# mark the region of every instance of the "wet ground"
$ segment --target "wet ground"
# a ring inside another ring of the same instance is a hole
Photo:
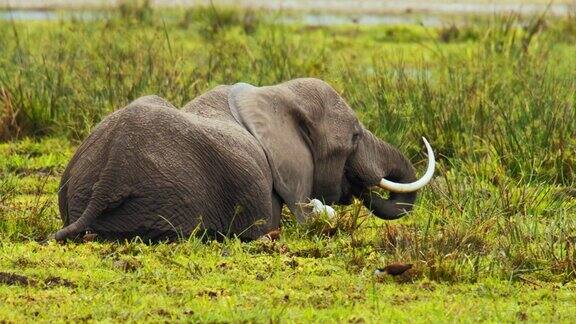
[[[0,272],[0,284],[9,285],[34,286],[40,285],[46,288],[50,288],[56,286],[63,286],[71,288],[77,287],[74,283],[68,280],[59,277],[51,276],[42,281],[37,279],[22,275],[14,273]]]

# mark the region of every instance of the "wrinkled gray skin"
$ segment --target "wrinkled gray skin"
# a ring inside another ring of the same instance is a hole
[[[65,227],[56,233],[56,240],[78,239],[88,231],[98,235],[98,239],[127,239],[139,236],[145,241],[155,241],[189,235],[196,230],[205,230],[214,235],[236,235],[245,239],[255,239],[280,226],[281,208],[285,203],[301,223],[311,211],[301,205],[314,197],[328,204],[337,203],[348,204],[355,195],[377,216],[384,219],[397,219],[410,210],[417,194],[391,194],[388,201],[368,190],[384,177],[397,182],[410,182],[416,179],[410,162],[395,148],[377,138],[361,125],[351,109],[332,87],[318,79],[297,79],[282,84],[258,88],[245,84],[217,87],[195,99],[179,110],[158,96],[142,97],[104,119],[78,149],[63,174],[59,196],[60,213]]]

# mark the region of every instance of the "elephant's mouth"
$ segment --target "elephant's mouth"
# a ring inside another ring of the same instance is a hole
[[[348,205],[351,204],[354,196],[350,193],[346,193],[346,194],[343,193],[340,198],[338,202],[338,204]]]
[[[374,185],[370,186],[360,186],[348,181],[348,188],[343,187],[343,193],[338,203],[347,205],[351,203],[354,197],[358,198],[363,204],[367,208],[377,217],[382,219],[389,220],[400,218],[411,211],[416,198],[416,192],[404,193],[395,193],[391,192],[387,198],[383,197],[373,189]]]
[[[344,175],[342,180],[340,200],[339,198],[338,203],[340,204],[347,205],[352,203],[354,197],[359,197],[363,191],[367,190],[367,186],[362,184],[362,182],[354,176],[352,172],[345,168]]]
[[[434,173],[435,163],[434,154],[428,142],[423,138],[429,155],[427,170],[420,179],[413,181],[413,175],[399,174],[390,174],[387,178],[375,179],[362,179],[361,175],[355,174],[346,168],[342,182],[342,193],[339,203],[344,204],[350,204],[354,196],[359,198],[367,208],[371,210],[374,215],[380,218],[389,220],[399,218],[403,216],[411,210],[416,199],[416,192],[430,181]],[[376,192],[374,192],[379,189],[384,189],[390,192],[387,198],[383,197]]]

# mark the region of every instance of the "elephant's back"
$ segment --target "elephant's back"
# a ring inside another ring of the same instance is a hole
[[[117,111],[107,117],[95,127],[93,131],[78,148],[65,171],[66,177],[83,176],[98,174],[104,166],[112,164],[119,170],[125,170],[124,174],[143,172],[156,172],[161,173],[167,170],[185,170],[191,168],[211,173],[215,166],[234,166],[244,169],[267,169],[268,165],[264,152],[256,139],[243,127],[234,120],[211,118],[195,114],[187,113],[176,108],[162,98],[155,96],[148,96],[136,100],[124,108]],[[142,181],[139,175],[135,180]]]
[[[66,225],[74,221],[81,215],[92,195],[95,184],[105,180],[110,182],[107,199],[111,204],[93,226],[94,230],[129,233],[145,228],[162,231],[167,223],[180,228],[186,233],[198,225],[198,219],[204,217],[203,224],[208,228],[219,230],[230,228],[228,217],[235,212],[229,209],[242,204],[249,210],[258,209],[249,205],[262,200],[262,191],[272,191],[271,177],[264,153],[253,137],[238,124],[187,113],[174,108],[157,97],[152,97],[145,100],[138,100],[104,119],[79,148],[65,171],[62,181],[66,186],[60,200],[61,213]]]
[[[172,115],[179,110],[163,99],[157,96],[146,96],[137,99],[125,107],[114,112],[105,118],[98,124],[94,128],[90,135],[83,141],[74,154],[67,167],[64,174],[66,176],[73,176],[79,173],[83,174],[91,171],[98,172],[104,165],[103,161],[109,158],[112,150],[114,154],[119,153],[116,146],[134,146],[133,142],[145,137],[140,132],[142,126],[146,127],[147,121],[155,117],[150,115],[166,114]]]
[[[261,145],[255,137],[243,126],[239,124],[230,111],[228,100],[228,95],[232,87],[228,85],[220,85],[188,102],[181,110],[195,124],[197,129],[201,132],[209,147],[223,155],[227,155],[242,160],[246,159],[258,163],[258,168],[268,170],[269,166],[263,149]],[[242,165],[246,161],[237,161]]]
[[[114,146],[123,140],[126,133],[133,132],[128,125],[136,110],[144,113],[138,114],[138,119],[146,118],[147,111],[159,110],[172,111],[177,110],[174,106],[158,96],[146,96],[137,99],[125,107],[114,112],[106,117],[96,125],[90,134],[80,145],[72,157],[62,175],[58,197],[61,217],[65,225],[69,224],[81,215],[92,195],[94,184],[100,179],[102,172],[108,161],[118,153]]]
[[[169,109],[156,105],[131,105],[124,109],[119,115],[113,128],[108,132],[114,135],[115,146],[124,147],[118,154],[130,155],[134,154],[133,158],[143,162],[149,158],[158,169],[186,169],[192,167],[209,171],[220,164],[224,167],[230,164],[246,169],[250,168],[267,169],[268,165],[264,152],[256,138],[230,116],[228,119],[225,115],[218,116],[192,113],[177,109]]]
[[[177,110],[169,112],[149,112],[147,120],[139,123],[141,138],[126,140],[134,147],[125,150],[137,152],[137,156],[129,158],[138,162],[137,169],[146,171],[131,180],[138,189],[138,199],[146,203],[138,205],[140,215],[146,215],[143,221],[151,225],[146,227],[155,228],[165,223],[158,223],[160,214],[185,233],[189,233],[197,226],[225,233],[229,231],[240,233],[251,226],[256,216],[270,216],[263,212],[258,215],[246,215],[235,220],[235,225],[230,224],[237,212],[235,208],[239,206],[250,212],[265,210],[264,206],[272,193],[272,178],[266,157],[262,148],[250,133],[235,121],[209,118]],[[124,212],[117,209],[115,216]],[[140,147],[134,148],[137,143]]]
[[[188,102],[181,110],[184,112],[207,118],[225,121],[234,121],[232,114],[230,112],[228,104],[228,95],[232,86],[224,85],[220,85],[201,95]]]

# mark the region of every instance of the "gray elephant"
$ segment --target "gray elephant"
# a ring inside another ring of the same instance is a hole
[[[202,231],[218,236],[234,235],[247,240],[255,239],[279,228],[282,207],[285,203],[301,223],[311,214],[310,199],[317,199],[326,203],[349,204],[353,196],[360,198],[375,215],[384,219],[397,219],[412,209],[417,191],[431,179],[434,168],[434,156],[429,144],[425,141],[429,157],[428,168],[423,177],[416,181],[412,165],[396,148],[380,140],[361,125],[352,110],[331,86],[319,79],[303,78],[272,86],[256,87],[243,83],[217,87],[193,100],[180,110],[158,96],[142,97],[104,119],[81,145],[69,163],[63,175],[59,193],[59,209],[65,227],[55,234],[56,240],[78,239],[89,232],[105,240],[129,239],[138,236],[145,241],[171,240]],[[375,186],[390,190],[388,200],[372,192]]]

